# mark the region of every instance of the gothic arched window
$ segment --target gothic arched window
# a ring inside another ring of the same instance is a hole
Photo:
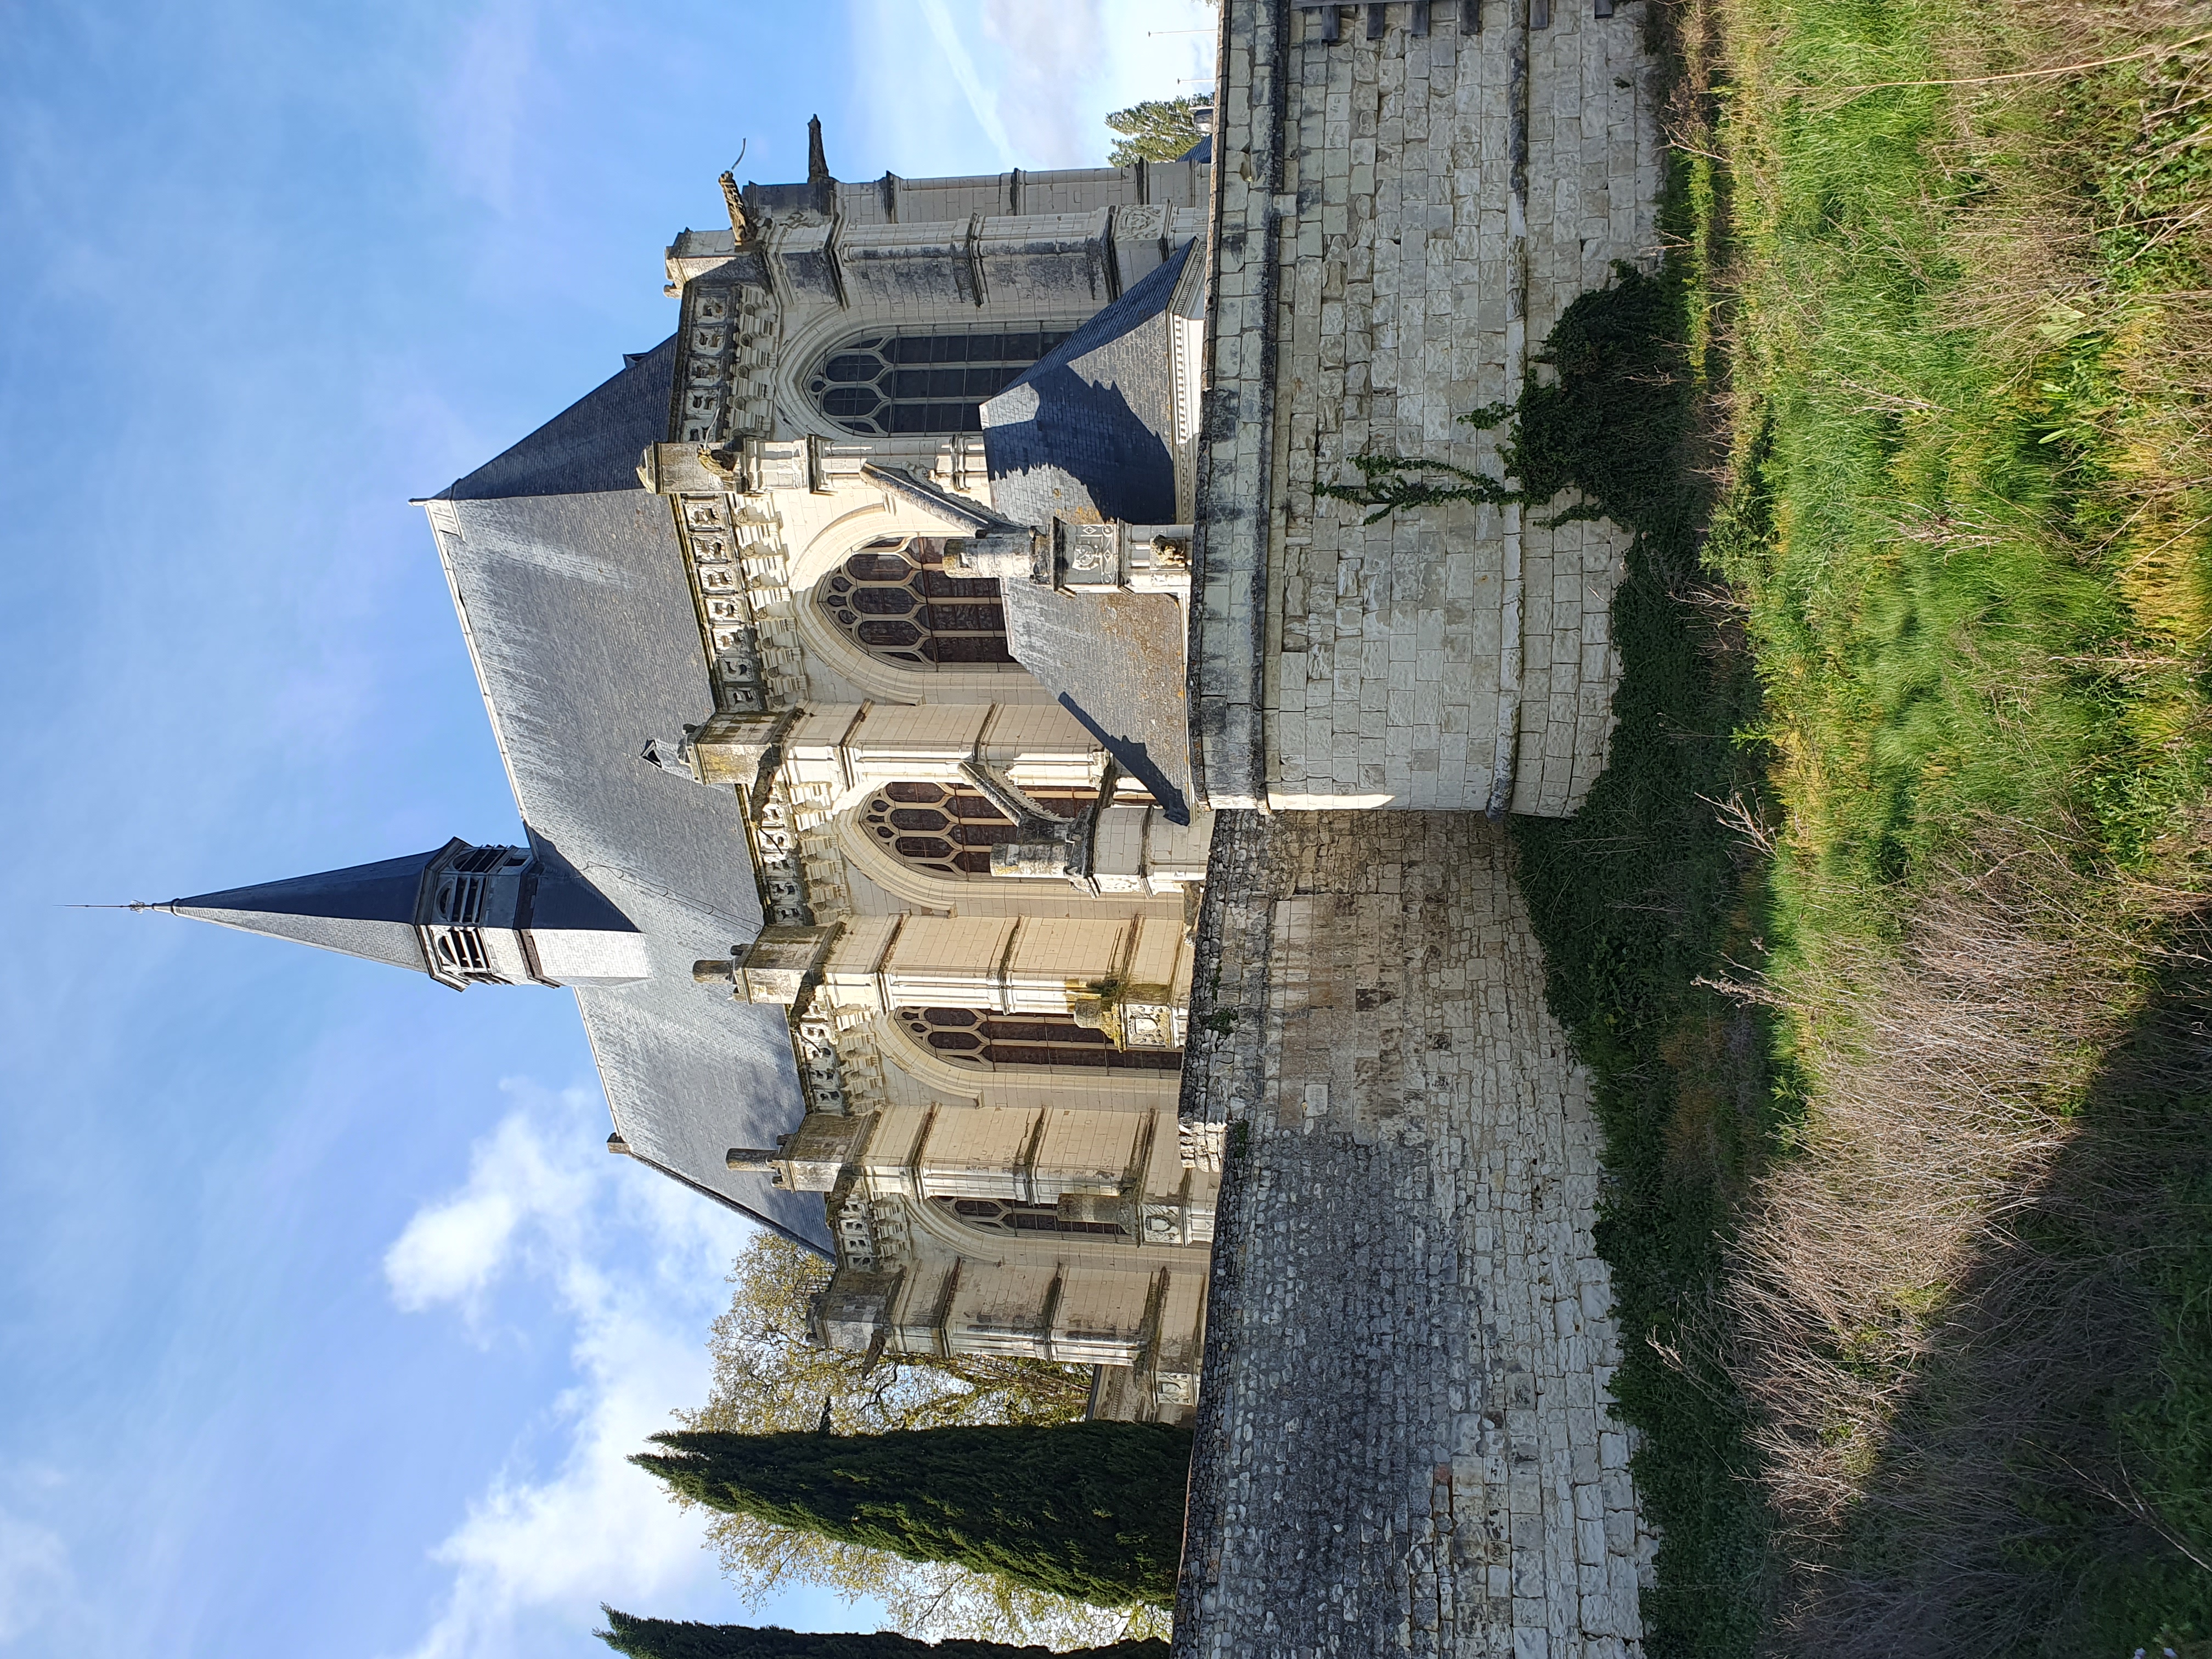
[[[1100,1069],[1174,1073],[1182,1069],[1181,1051],[1115,1048],[1105,1033],[1077,1024],[1071,1015],[1002,1014],[993,1011],[945,1008],[901,1008],[895,1016],[910,1035],[939,1059],[963,1066],[981,1069],[987,1066],[1079,1066]]]
[[[872,335],[845,343],[825,352],[808,380],[808,389],[825,414],[847,430],[862,435],[939,434],[980,432],[980,405],[1067,338],[1072,330],[1020,329]]]
[[[860,808],[861,824],[871,837],[910,866],[953,879],[989,877],[991,848],[1012,839],[1017,827],[977,791],[966,785],[897,781],[880,787]],[[1095,796],[1095,791],[1027,791],[1045,811],[1072,820]]]
[[[878,539],[849,557],[817,587],[817,599],[841,629],[876,658],[916,667],[1012,665],[997,580],[951,575],[944,568],[943,540],[935,537]]]
[[[1127,1237],[1127,1229],[1115,1223],[1061,1219],[1056,1205],[1028,1203],[1008,1200],[937,1196],[931,1200],[967,1225],[982,1230],[1019,1234],[1026,1232],[1081,1233]]]

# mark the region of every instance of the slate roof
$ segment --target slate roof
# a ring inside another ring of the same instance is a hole
[[[665,435],[676,353],[672,337],[501,455],[455,483],[432,505],[433,527],[518,805],[540,854],[564,860],[643,932],[653,974],[641,982],[574,990],[617,1131],[639,1158],[787,1232],[827,1249],[830,1238],[820,1196],[779,1192],[760,1175],[732,1175],[723,1165],[727,1147],[766,1145],[798,1125],[804,1108],[782,1010],[740,1003],[692,981],[691,963],[750,941],[762,925],[757,890],[736,797],[655,769],[639,757],[643,744],[712,711],[713,698],[669,504],[641,489],[634,471],[641,450]]]
[[[516,444],[452,485],[445,494],[455,499],[485,500],[550,495],[575,495],[641,490],[635,471],[644,447],[666,437],[678,341],[673,336],[647,353],[624,354],[625,368]]]
[[[1042,527],[1053,517],[1161,524],[1175,521],[1173,395],[1168,311],[1176,283],[1195,243],[1188,243],[981,407],[984,443],[994,508],[1014,522]]]
[[[1194,244],[1189,242],[982,407],[984,440],[994,509],[1014,522],[1044,528],[1054,517],[1161,524],[1176,520],[1170,304]],[[1182,608],[1168,596],[1060,591],[1038,584],[1010,580],[1002,586],[1011,651],[1178,822],[1187,822],[1191,787]]]
[[[1173,821],[1187,823],[1192,785],[1184,669],[1184,616],[1181,605],[1166,594],[1061,591],[1030,581],[1002,583],[1009,646],[1013,654],[1131,775],[1144,782]]]

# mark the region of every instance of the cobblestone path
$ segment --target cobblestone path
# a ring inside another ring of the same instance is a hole
[[[1224,1165],[1176,1649],[1176,1659],[1281,1659],[1397,1653],[1579,1659],[1638,1652],[1638,1576],[1651,1554],[1628,1474],[1629,1439],[1605,1407],[1617,1352],[1607,1269],[1590,1242],[1600,1149],[1584,1073],[1542,1001],[1542,962],[1510,870],[1505,830],[1470,813],[1224,813],[1214,842],[1183,1103],[1185,1144]]]

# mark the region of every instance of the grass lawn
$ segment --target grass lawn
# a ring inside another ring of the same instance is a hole
[[[1639,532],[1614,617],[1626,670],[1613,764],[1576,820],[1519,826],[1523,880],[1552,961],[1552,1000],[1597,1073],[1613,1178],[1601,1231],[1630,1342],[1618,1392],[1646,1436],[1638,1473],[1666,1541],[1645,1612],[1652,1654],[2122,1654],[2212,1635],[2212,1049],[2204,904],[2212,801],[2212,42],[2205,14],[2177,7],[1693,0],[1665,18],[1676,150],[1663,299],[1680,390],[1637,394],[1678,434],[1672,486],[1612,477],[1569,435],[1562,475]],[[1524,398],[1516,439],[1539,457],[1546,411]]]

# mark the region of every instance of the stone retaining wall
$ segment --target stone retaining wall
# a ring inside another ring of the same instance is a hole
[[[1599,1148],[1584,1073],[1542,1002],[1542,963],[1511,877],[1504,832],[1472,814],[1339,812],[1223,817],[1209,876],[1182,1104],[1186,1145],[1219,1148],[1225,1175],[1216,1230],[1204,1373],[1175,1648],[1176,1659],[1286,1659],[1392,1653],[1608,1659],[1638,1650],[1638,1585],[1651,1554],[1628,1474],[1629,1437],[1606,1409],[1617,1352],[1607,1271],[1591,1243]]]
[[[1570,813],[1602,767],[1618,667],[1607,623],[1626,536],[1610,523],[1546,527],[1539,512],[1459,504],[1401,512],[1369,527],[1359,507],[1315,497],[1316,482],[1357,483],[1349,458],[1366,453],[1432,459],[1497,475],[1497,440],[1455,417],[1518,392],[1530,354],[1577,294],[1604,284],[1614,259],[1652,260],[1661,160],[1639,4],[1539,0],[1540,27],[1523,0],[1329,9],[1267,0],[1226,0],[1218,118],[1212,376],[1201,454],[1190,673],[1200,787],[1213,805],[1447,807]]]

